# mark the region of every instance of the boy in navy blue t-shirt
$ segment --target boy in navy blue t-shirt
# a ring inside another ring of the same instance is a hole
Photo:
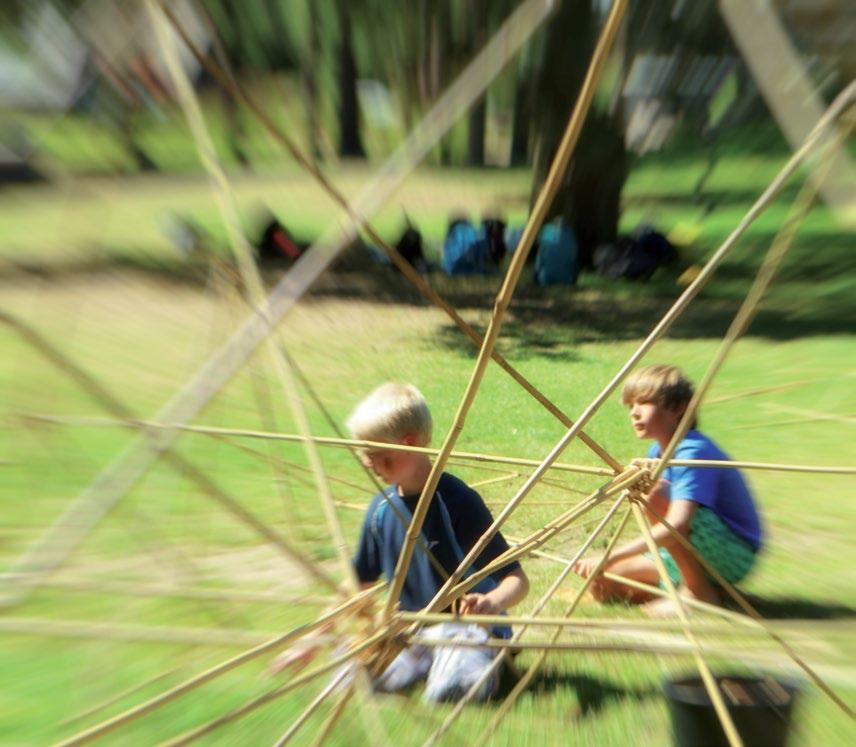
[[[745,577],[752,568],[761,545],[761,526],[757,510],[743,476],[737,469],[688,466],[672,466],[665,469],[660,480],[647,497],[654,522],[658,513],[687,538],[695,550],[729,583],[735,583]],[[648,451],[648,458],[658,458],[670,441],[693,395],[692,383],[674,366],[654,365],[644,367],[627,379],[622,394],[622,402],[630,408],[631,423],[638,437],[655,440]],[[684,596],[711,603],[720,603],[718,591],[693,552],[688,551],[662,524],[656,524],[651,531],[669,575]],[[613,551],[604,570],[655,586],[660,580],[655,562],[646,551],[647,545],[642,537]],[[712,440],[698,431],[693,427],[679,443],[673,459],[720,461],[730,459]],[[599,575],[592,584],[592,594],[601,601],[620,599],[633,602],[649,602],[652,596]],[[590,576],[600,558],[588,558],[578,562],[574,569],[583,577]],[[656,615],[673,613],[670,600],[648,604],[648,611]]]
[[[430,505],[400,595],[399,606],[404,610],[417,611],[425,608],[466,555],[493,523],[492,516],[478,493],[452,474],[442,473]],[[361,587],[366,588],[382,577],[390,583],[416,505],[432,469],[427,453],[373,447],[363,452],[362,461],[389,486],[373,499],[366,513],[353,566]],[[348,420],[348,426],[355,439],[423,448],[431,442],[432,419],[423,395],[412,385],[385,383],[362,401]],[[460,599],[459,610],[462,614],[500,615],[524,598],[529,590],[528,580],[518,561],[513,561],[484,579]],[[501,533],[496,533],[473,564],[475,569],[481,569],[509,548]],[[315,650],[289,651],[274,664],[276,669],[296,663],[305,664]],[[508,638],[511,632],[509,626],[494,626],[493,635]],[[382,689],[395,689],[387,683],[380,682]],[[429,677],[429,688],[432,680],[427,669],[421,675]]]
[[[424,608],[494,520],[478,493],[450,474],[442,473],[422,529],[422,541],[418,545],[400,597],[400,608],[414,611]],[[363,462],[391,487],[374,498],[366,514],[354,563],[358,579],[364,584],[372,583],[382,576],[391,581],[412,513],[431,471],[432,464],[427,454],[387,449],[369,449],[363,453]],[[347,423],[356,439],[412,446],[427,446],[430,441],[432,421],[424,398],[414,386],[389,383],[381,386],[361,403]],[[525,575],[516,561],[495,572],[461,600],[461,611],[477,614],[499,614],[522,599],[528,588]],[[507,541],[497,532],[474,563],[475,568],[481,568],[508,549]]]

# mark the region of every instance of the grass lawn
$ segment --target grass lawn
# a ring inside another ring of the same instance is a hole
[[[78,621],[204,629],[200,635],[278,632],[318,615],[319,605],[142,596],[146,586],[274,592],[286,599],[317,591],[298,569],[200,494],[191,483],[160,465],[98,526],[51,585],[4,614],[6,620]],[[105,279],[70,278],[58,287],[33,280],[4,288],[4,308],[33,322],[141,413],[153,413],[222,339],[239,315],[205,289],[130,274]],[[852,621],[854,607],[852,478],[753,472],[749,477],[763,509],[769,550],[743,589],[762,598],[762,609],[773,618],[809,619],[788,629],[794,643],[852,703],[855,690]],[[761,335],[741,341],[711,393],[702,423],[736,459],[848,465],[855,400],[853,337],[824,334],[784,341]],[[473,364],[473,351],[451,333],[441,312],[378,293],[373,301],[337,298],[322,288],[292,313],[281,327],[283,339],[338,423],[373,384],[389,377],[416,382],[432,403],[438,444],[450,425]],[[0,740],[23,745],[54,741],[145,699],[245,647],[91,639],[5,633],[0,648],[8,705],[0,722]],[[21,426],[20,413],[98,415],[100,408],[3,328],[0,376],[5,391],[2,556],[4,564],[17,557],[130,437],[111,427]],[[504,722],[495,744],[591,744],[666,743],[669,723],[659,687],[664,675],[691,667],[687,657],[592,653],[556,654]],[[186,435],[180,450],[312,558],[335,574],[334,549],[300,447],[276,445],[272,455],[289,463],[284,472],[272,472],[265,443],[222,441]],[[637,339],[568,320],[552,325],[543,314],[558,298],[527,296],[512,311],[502,348],[532,381],[574,418],[634,348]],[[496,367],[490,367],[459,443],[460,450],[541,458],[561,435],[563,429]],[[119,744],[157,742],[222,713],[270,687],[263,660],[241,668],[109,738]],[[296,432],[296,426],[260,355],[199,418],[200,423]],[[449,710],[423,708],[415,697],[391,696],[347,711],[332,743],[362,743],[368,709],[378,708],[394,743],[419,744]],[[273,742],[322,685],[323,680],[254,713],[207,739],[212,745]],[[561,475],[536,489],[508,523],[507,534],[523,537],[597,485],[595,477]],[[340,508],[347,535],[353,542],[372,487],[346,454],[333,449],[322,452]],[[798,709],[797,744],[850,744],[851,722],[809,687]],[[642,453],[614,396],[587,430],[624,462]],[[678,336],[661,342],[651,359],[675,361],[698,379],[715,349],[715,339]],[[472,483],[508,475],[479,489],[497,511],[527,474],[512,479],[509,468],[455,464],[454,471]],[[786,665],[773,646],[736,634],[707,641],[730,649],[729,666],[739,668],[754,654],[774,669]],[[526,563],[535,587],[521,610],[530,608],[561,568],[553,561],[537,557]],[[448,736],[453,745],[478,732],[496,710],[489,705],[470,708]],[[656,305],[616,301],[616,313],[635,315],[634,326],[651,325],[660,311]],[[582,525],[550,542],[549,551],[568,558],[585,535]],[[585,604],[580,615],[638,617],[638,611]],[[81,719],[67,720],[160,674],[165,676]],[[63,587],[61,581],[127,585],[126,593]],[[570,577],[546,610],[558,614],[579,583]],[[575,442],[561,460],[596,465],[597,459]],[[312,419],[317,433],[332,433],[315,407]],[[486,307],[465,312],[478,324],[487,319]],[[647,640],[670,641],[675,633],[651,633]],[[316,715],[304,734],[319,728],[323,716]],[[534,657],[529,651],[517,659],[522,667]],[[400,281],[390,274],[382,283],[391,288]]]
[[[99,525],[49,584],[0,617],[1,743],[52,743],[134,705],[273,634],[315,618],[323,607],[317,586],[304,572],[203,495],[191,481],[159,462]],[[145,417],[157,411],[241,321],[243,311],[223,297],[219,276],[180,258],[163,229],[170,214],[192,218],[220,241],[223,234],[205,179],[191,172],[159,176],[66,178],[57,184],[7,189],[0,195],[0,308],[29,321]],[[736,460],[852,466],[856,357],[852,325],[856,279],[852,238],[822,206],[810,216],[758,317],[723,369],[702,412],[702,425]],[[714,251],[787,156],[775,150],[752,154],[725,149],[698,202],[688,197],[705,164],[698,158],[648,158],[637,164],[625,189],[624,229],[645,219],[687,241],[680,264],[642,284],[614,283],[586,273],[576,289],[538,289],[525,277],[499,341],[499,350],[568,415],[576,417],[622,364],[680,291],[679,274]],[[427,307],[386,268],[341,269],[300,302],[279,328],[283,340],[338,424],[365,393],[385,378],[413,381],[427,395],[435,418],[435,444],[442,443],[474,365],[474,349],[440,312]],[[748,475],[763,512],[768,541],[762,561],[743,587],[852,706],[856,693],[853,478],[753,471]],[[0,325],[0,477],[0,567],[15,560],[132,438],[128,430],[21,418],[32,413],[72,418],[105,415],[98,405],[4,326]],[[553,655],[505,720],[494,744],[667,744],[669,725],[660,685],[666,675],[692,667],[686,656],[580,652]],[[178,450],[325,570],[337,575],[336,552],[301,446],[246,439],[185,435]],[[759,220],[693,307],[648,358],[680,364],[696,381],[703,374],[795,192],[793,187]],[[525,217],[529,175],[524,171],[444,171],[426,168],[413,175],[376,223],[391,238],[401,229],[403,206],[436,247],[450,212],[464,206],[474,215],[500,208],[514,221]],[[497,368],[490,366],[458,444],[459,450],[542,459],[564,429]],[[271,688],[263,656],[105,739],[116,744],[152,744],[181,733]],[[248,228],[259,227],[263,201],[300,236],[313,239],[336,214],[305,176],[273,160],[233,182]],[[293,417],[261,351],[196,420],[206,425],[297,432]],[[393,744],[421,744],[450,710],[424,708],[416,695],[376,698],[347,710],[330,743],[348,745],[380,738],[372,721],[377,710]],[[324,677],[206,738],[208,744],[272,744],[323,686]],[[532,493],[507,524],[507,535],[522,538],[597,487],[599,478],[558,472]],[[322,454],[348,541],[353,543],[373,487],[345,451],[324,448]],[[797,707],[795,745],[850,745],[854,726],[816,688],[806,685]],[[735,633],[702,640],[723,649],[722,669],[763,668],[793,673],[786,659],[764,639]],[[430,280],[475,326],[484,329],[500,277],[455,280],[434,276]],[[451,469],[478,488],[497,512],[528,475],[524,468],[456,461]],[[586,430],[623,462],[643,454],[614,395]],[[497,710],[490,704],[468,708],[447,737],[448,744],[470,743]],[[604,511],[603,506],[548,545],[550,554],[569,558]],[[528,611],[562,567],[539,556],[526,562],[534,590],[519,611]],[[350,165],[336,170],[335,181],[351,196],[359,190],[370,170]],[[114,625],[93,638],[36,626],[77,623]],[[586,601],[577,614],[638,619],[639,611],[620,607],[604,610]],[[558,615],[579,585],[571,576],[545,610]],[[562,462],[593,465],[598,459],[576,441],[562,456]],[[134,626],[160,627],[161,641],[132,641]],[[333,434],[321,411],[309,404],[314,432]],[[328,713],[326,705],[299,735],[306,744]],[[646,632],[645,642],[672,644],[674,631]],[[535,655],[525,651],[517,660],[522,669]]]

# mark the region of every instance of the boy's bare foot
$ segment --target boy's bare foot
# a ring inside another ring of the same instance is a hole
[[[678,617],[678,612],[673,601],[669,598],[660,598],[642,605],[642,610],[649,618],[656,619],[666,619]],[[684,608],[689,615],[691,608],[687,607]]]

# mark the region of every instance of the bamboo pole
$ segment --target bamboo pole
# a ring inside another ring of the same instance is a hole
[[[416,538],[421,531],[429,505],[446,462],[463,427],[469,410],[477,392],[498,336],[515,287],[539,229],[559,187],[561,178],[565,172],[593,97],[596,85],[626,6],[626,0],[616,0],[596,47],[577,101],[543,187],[533,207],[497,298],[492,316],[473,372],[449,432],[433,466],[413,513],[412,521],[401,550],[384,612],[386,618],[390,617],[397,604],[412,557]],[[466,569],[482,549],[475,553],[470,552],[464,562]],[[578,432],[583,426],[578,423]]]
[[[832,138],[823,159],[823,165],[815,178],[810,178],[804,183],[791,208],[785,223],[774,239],[767,253],[748,293],[735,316],[702,379],[699,383],[668,444],[661,454],[661,460],[652,473],[652,480],[656,483],[692,424],[696,413],[713,380],[736,343],[748,327],[764,294],[772,282],[785,255],[790,248],[797,231],[814,202],[836,154],[853,125],[852,121],[842,131]]]
[[[343,668],[341,672],[333,677],[331,680],[311,702],[282,736],[275,743],[274,747],[284,747],[294,736],[305,723],[323,703],[327,698],[342,682],[350,672],[347,668]]]
[[[28,636],[33,635],[63,638],[89,638],[99,640],[112,640],[161,644],[180,644],[198,646],[238,647],[258,645],[271,637],[269,632],[251,632],[235,629],[199,628],[110,623],[88,620],[54,620],[32,617],[20,617],[2,616],[0,620],[0,632]]]
[[[488,648],[501,650],[531,650],[547,652],[566,651],[605,652],[614,653],[618,652],[642,654],[647,653],[659,656],[665,655],[686,656],[695,657],[696,650],[688,643],[684,645],[653,644],[625,641],[615,642],[593,641],[524,641],[514,642],[507,640],[492,638],[484,642],[469,641],[464,639],[446,640],[417,636],[412,636],[409,640],[413,645],[437,647],[478,648]],[[726,658],[733,658],[733,653],[730,649],[707,646],[698,647],[708,655]]]
[[[720,722],[731,747],[742,747],[743,741],[736,729],[731,716],[725,704],[716,682],[707,664],[702,657],[702,649],[691,629],[681,598],[677,591],[674,583],[669,576],[652,534],[647,519],[638,504],[633,502],[631,508],[656,566],[661,579],[670,595],[677,614],[684,627],[684,634],[693,649],[693,658]]]
[[[85,744],[108,733],[169,703],[193,690],[251,660],[292,643],[309,633],[360,607],[382,588],[379,584],[356,595],[331,611],[321,615],[313,622],[299,626],[284,634],[271,639],[215,666],[154,697],[69,738],[60,743],[64,747]]]
[[[813,149],[822,135],[856,93],[856,81],[845,89],[832,103],[800,149],[794,154],[717,251],[694,280],[685,290],[630,358],[566,433],[509,503],[509,507],[512,511],[538,481],[549,465],[553,463],[568,444],[579,432],[631,370],[673,323],[704,285],[743,233],[769,204],[808,153]],[[472,549],[435,599],[446,593],[451,583],[457,582],[460,573],[471,564],[508,516],[505,512],[499,516],[490,529]]]
[[[80,712],[60,722],[58,726],[62,728],[69,726],[72,724],[85,719],[137,692],[178,672],[182,668],[179,666],[160,673],[143,681],[91,706]]]
[[[329,603],[330,597],[310,594],[285,594],[274,591],[252,591],[233,589],[190,587],[167,583],[136,583],[72,577],[54,577],[41,584],[45,588],[50,588],[87,593],[100,593],[116,595],[158,598],[167,597],[213,601],[284,604],[293,605],[324,605]]]
[[[643,472],[637,468],[631,467],[608,484],[593,493],[576,507],[557,519],[550,522],[542,529],[535,532],[516,546],[510,549],[464,579],[463,574],[468,567],[464,565],[469,559],[464,559],[457,569],[428,605],[428,610],[433,611],[442,608],[491,573],[512,561],[521,558],[530,553],[573,524],[578,517],[614,495],[630,487],[643,477]],[[476,548],[491,533],[490,527],[478,542]]]
[[[856,425],[856,415],[846,414],[847,415],[828,413],[789,406],[777,403],[767,403],[765,408],[774,410],[778,412],[796,414],[811,418],[815,418],[819,420],[828,420],[849,425]]]
[[[425,298],[443,311],[476,346],[481,347],[484,340],[443,297],[439,295],[398,251],[380,236],[370,221],[353,211],[346,198],[335,186],[297,146],[293,140],[268,116],[264,108],[252,99],[228,71],[204,54],[186,33],[169,8],[165,6],[165,10],[173,25],[194,57],[226,92],[249,108],[278,143],[284,146],[303,169],[315,178],[326,194],[360,226],[376,245],[382,249],[397,268]],[[540,404],[567,428],[574,424],[567,416],[525,377],[521,374],[497,351],[490,351],[491,358]],[[601,446],[586,434],[581,432],[580,439],[617,473],[622,466]]]
[[[146,0],[146,6],[160,46],[163,60],[171,76],[201,159],[214,187],[214,196],[235,257],[254,312],[263,314],[264,288],[251,249],[241,227],[235,198],[218,158],[193,88],[182,65],[161,4],[156,0]],[[349,590],[355,593],[358,585],[342,527],[337,515],[323,465],[315,443],[311,439],[311,428],[304,404],[298,393],[296,378],[288,360],[282,356],[276,342],[276,331],[271,322],[271,330],[265,341],[265,349],[269,356],[271,365],[286,394],[299,430],[304,439],[304,446],[339,563],[341,573]]]
[[[768,421],[757,423],[753,423],[730,426],[725,427],[726,430],[744,430],[764,428],[768,430],[772,428],[777,428],[781,426],[800,425],[804,425],[808,423],[815,423],[823,421],[829,421],[838,422],[838,417],[830,416],[809,417]]]
[[[305,439],[300,435],[196,425],[179,426],[173,423],[160,423],[134,418],[120,419],[80,416],[61,416],[38,413],[22,413],[18,416],[23,420],[59,424],[104,427],[175,429],[193,433],[216,436],[221,435],[256,439],[300,442]],[[850,466],[787,464],[752,461],[690,460],[671,459],[666,466],[692,466],[702,468],[719,468],[725,466],[741,469],[816,474],[836,474],[845,475],[856,474],[856,467]],[[421,453],[436,457],[440,449],[340,438],[313,436],[312,440],[321,445],[337,448],[378,448],[382,446],[394,451]],[[534,467],[541,465],[538,460],[471,452],[452,451],[452,457],[461,463],[465,460]],[[614,474],[611,470],[583,465],[554,462],[549,468],[557,471],[610,477]],[[578,491],[560,483],[542,478],[545,483],[574,492]],[[290,462],[283,461],[286,465],[300,467]],[[658,460],[634,460],[634,462],[647,461],[654,462]],[[804,423],[807,419],[801,419],[793,422]],[[354,487],[359,487],[349,483],[342,483]],[[753,425],[745,427],[762,427]]]
[[[450,622],[463,622],[486,626],[499,625],[549,627],[558,627],[571,632],[607,632],[614,635],[621,630],[631,630],[684,631],[683,623],[664,620],[634,619],[618,618],[606,619],[596,618],[570,619],[567,612],[562,616],[535,616],[535,613],[527,615],[470,615],[462,616],[455,613],[439,613],[405,612],[397,612],[397,618],[404,622],[415,622],[422,626]],[[735,625],[707,620],[691,620],[690,624],[695,632],[706,634],[735,634]],[[751,626],[737,634],[754,636],[766,633],[756,626]]]
[[[98,522],[107,506],[89,505],[102,490],[108,491],[115,486],[110,471],[95,481],[63,515],[53,527],[5,574],[6,578],[18,582],[17,590],[0,598],[0,607],[20,601],[24,593],[31,593],[39,584],[45,573],[58,567],[83,536],[74,524],[74,536],[55,547],[50,540],[62,540],[62,529],[71,518],[77,514],[77,506],[88,506],[94,515],[85,520]],[[294,548],[282,537],[248,511],[200,469],[170,448],[170,444],[162,442],[152,430],[144,429],[142,434],[173,468],[192,481],[227,511],[270,542],[282,553],[310,575],[313,579],[332,590],[338,590],[337,584],[324,572]],[[69,357],[32,328],[10,315],[0,311],[0,320],[15,329],[23,338],[84,391],[93,397],[110,412],[122,419],[133,419],[133,414],[122,401]],[[22,586],[20,580],[27,580]]]
[[[359,587],[342,526],[336,511],[333,498],[317,446],[311,438],[305,440],[306,453],[313,471],[327,522],[336,550],[340,568],[351,592],[356,592]],[[311,428],[307,412],[298,391],[296,379],[287,359],[282,362],[282,368],[292,411],[297,421],[301,434],[306,437],[311,437]]]
[[[334,670],[349,662],[361,653],[389,636],[389,628],[385,626],[353,647],[349,651],[310,671],[294,678],[287,683],[251,699],[233,710],[165,742],[163,746],[174,747],[189,744],[206,735],[244,716],[260,707],[322,675]]]
[[[699,468],[719,468],[723,467],[740,469],[774,471],[792,473],[852,475],[856,474],[856,467],[844,466],[824,466],[754,462],[721,460],[704,460],[670,459],[667,466],[689,466]]]
[[[422,747],[429,747],[437,743],[460,715],[465,707],[479,691],[483,685],[508,658],[508,649],[500,652],[477,680],[471,686],[465,694],[455,705],[452,711],[436,730],[424,743]],[[530,618],[537,619],[537,615],[541,612],[572,569],[574,564],[585,552],[599,535],[606,525],[623,502],[626,496],[622,494],[599,524],[587,539],[573,559],[570,560],[562,571],[534,606]],[[519,642],[528,630],[530,623],[524,623],[524,627],[513,635],[512,642]],[[469,616],[471,622],[476,623],[476,616]],[[495,616],[498,620],[503,621],[503,616]]]
[[[813,383],[817,380],[808,379],[804,380],[794,381],[778,385],[761,387],[735,393],[723,395],[708,400],[707,405],[719,404],[730,401],[756,396],[773,392],[777,392],[799,387]]]
[[[420,124],[387,160],[378,173],[351,204],[353,213],[371,216],[383,206],[413,168],[474,100],[547,15],[552,5],[548,0],[528,0],[516,9],[487,46],[474,59],[425,116]],[[331,227],[277,284],[267,298],[261,313],[251,315],[160,410],[154,420],[187,423],[198,414],[238,371],[270,332],[272,324],[278,323],[356,235],[356,225],[339,223]],[[10,575],[37,573],[42,575],[59,566],[100,521],[139,481],[177,438],[178,431],[173,430],[136,439],[115,457],[95,479],[71,503],[66,510],[13,566]],[[4,599],[7,605],[22,600],[19,594]]]
[[[713,614],[746,626],[754,626],[752,619],[740,613],[712,604],[689,598],[683,598],[684,605],[699,611]],[[604,577],[626,586],[647,592],[653,595],[669,599],[669,594],[665,589],[609,572],[604,572]]]
[[[811,666],[800,657],[789,643],[768,626],[760,614],[737,589],[720,574],[691,544],[688,539],[679,532],[667,521],[665,517],[649,507],[650,512],[667,530],[672,537],[699,562],[702,567],[748,616],[753,622],[765,630],[769,636],[778,643],[795,664],[801,668],[822,691],[845,713],[852,718],[856,720],[856,714],[852,708],[846,704]]]
[[[306,439],[298,434],[275,433],[246,429],[239,429],[153,421],[136,418],[109,418],[70,416],[55,416],[43,414],[28,413],[21,416],[35,421],[101,427],[141,428],[157,430],[175,430],[183,432],[210,435],[222,435],[267,440],[278,440],[299,443]],[[384,448],[388,450],[410,453],[421,453],[435,458],[440,449],[345,438],[312,436],[311,440],[320,445],[342,448]],[[541,462],[537,460],[500,455],[483,454],[475,452],[453,451],[451,456],[457,459],[520,466],[538,466]],[[590,466],[561,463],[551,464],[551,470],[610,477],[616,473],[609,469]]]
[[[342,694],[339,700],[336,704],[319,730],[311,747],[321,747],[329,736],[341,717],[354,694],[355,690],[353,687],[348,687]]]
[[[520,477],[522,473],[515,472],[474,482],[469,483],[470,487],[474,488],[482,487],[503,482],[511,481]]]

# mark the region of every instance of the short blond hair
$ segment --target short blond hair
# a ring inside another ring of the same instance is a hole
[[[629,376],[624,385],[621,396],[621,400],[624,405],[630,406],[635,402],[652,402],[673,411],[685,408],[693,397],[694,389],[692,382],[687,378],[679,368],[671,365],[656,364],[641,368]]]
[[[424,397],[414,385],[388,382],[378,387],[360,402],[347,421],[347,426],[355,439],[400,442],[409,434],[415,434],[419,440],[419,445],[425,446],[430,443],[432,432],[432,418]]]

